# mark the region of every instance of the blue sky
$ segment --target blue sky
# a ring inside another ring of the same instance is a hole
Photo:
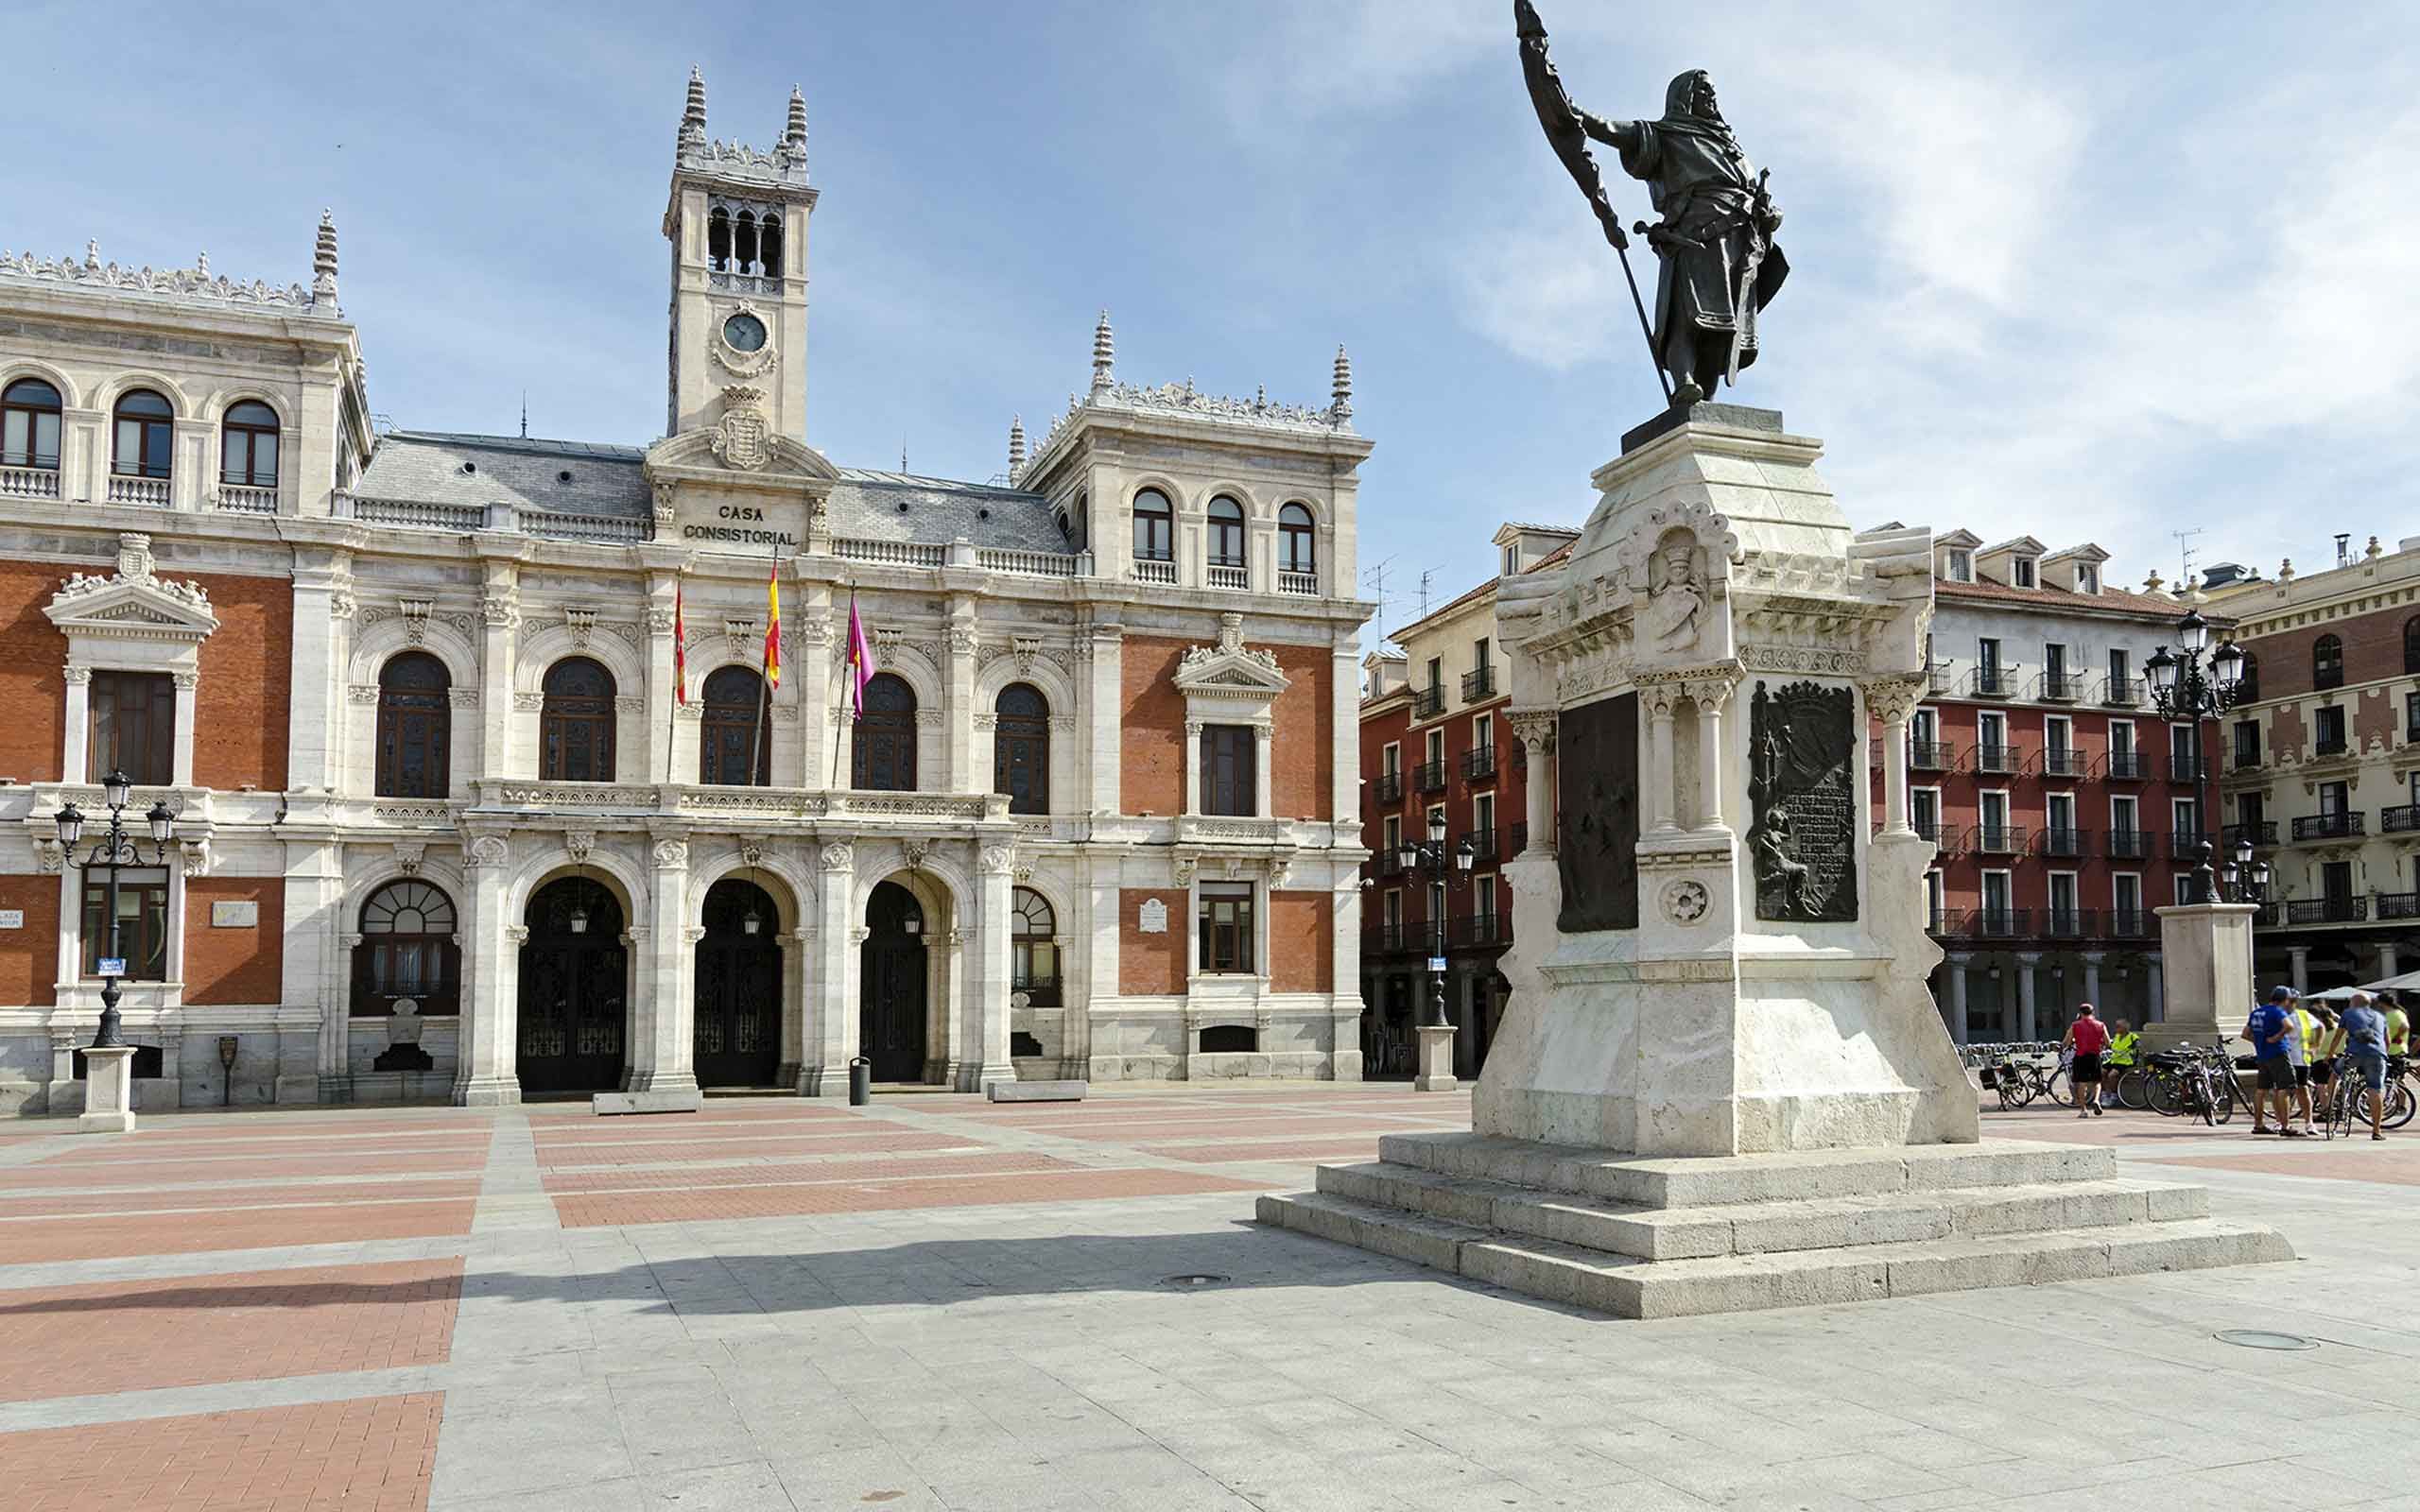
[[[1410,618],[1424,569],[1442,601],[1486,573],[1486,536],[1506,517],[1578,524],[1591,503],[1586,476],[1659,402],[1616,267],[1539,135],[1521,86],[1507,0],[849,5],[118,5],[102,41],[89,6],[13,4],[0,125],[14,145],[0,246],[183,266],[204,247],[221,273],[305,278],[317,210],[337,214],[346,310],[360,324],[375,409],[412,428],[511,431],[526,387],[534,435],[645,443],[662,425],[666,249],[658,230],[686,69],[704,66],[713,134],[771,145],[792,83],[805,88],[814,180],[809,441],[841,461],[974,478],[999,471],[1011,412],[1038,433],[1085,378],[1094,312],[1112,310],[1122,378],[1322,403],[1336,343],[1354,354],[1357,424],[1378,443],[1363,484],[1363,568],[1388,558],[1386,626]],[[2412,293],[2420,236],[2420,44],[2395,6],[1655,7],[1539,0],[1574,96],[1602,115],[1653,114],[1673,72],[1706,66],[1752,158],[1771,169],[1794,273],[1767,319],[1768,354],[1737,394],[1828,442],[1826,472],[1857,524],[1891,519],[2109,547],[2116,580],[2176,573],[2175,529],[2198,524],[2203,560],[2319,563],[2332,532],[2420,534],[2420,301]],[[1646,215],[1642,186],[1615,181],[1625,215]]]

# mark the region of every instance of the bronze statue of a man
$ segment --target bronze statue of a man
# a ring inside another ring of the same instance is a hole
[[[1531,0],[1514,0],[1515,20],[1527,85],[1550,145],[1582,191],[1629,274],[1626,237],[1584,143],[1591,138],[1616,148],[1625,172],[1647,182],[1660,222],[1643,230],[1659,255],[1660,272],[1649,343],[1677,404],[1696,403],[1754,361],[1757,353],[1757,315],[1788,275],[1788,263],[1772,237],[1783,218],[1765,189],[1765,175],[1751,168],[1719,110],[1713,86],[1703,71],[1684,72],[1668,87],[1665,115],[1653,121],[1612,122],[1573,106],[1547,54],[1547,38]]]
[[[1758,355],[1757,313],[1771,301],[1788,274],[1788,262],[1772,237],[1783,218],[1765,188],[1765,174],[1753,171],[1718,107],[1714,87],[1704,71],[1688,71],[1671,80],[1662,118],[1617,123],[1577,110],[1578,120],[1587,136],[1616,148],[1623,170],[1649,184],[1651,203],[1662,218],[1645,232],[1661,262],[1654,305],[1653,348],[1674,386],[1674,403],[1688,404],[1711,394],[1719,378],[1733,381]]]

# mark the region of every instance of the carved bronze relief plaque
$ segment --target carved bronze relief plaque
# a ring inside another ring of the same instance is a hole
[[[1773,921],[1850,921],[1857,919],[1856,833],[1858,808],[1854,699],[1850,688],[1798,681],[1772,690],[1759,679],[1751,705],[1750,740],[1752,823],[1747,835],[1748,856],[1755,881],[1757,919]]]
[[[1564,897],[1557,926],[1564,933],[1638,927],[1636,845],[1639,835],[1639,772],[1637,695],[1624,694],[1559,713],[1557,738],[1560,874]]]

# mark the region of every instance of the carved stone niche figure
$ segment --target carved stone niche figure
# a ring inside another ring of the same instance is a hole
[[[1648,598],[1638,619],[1640,639],[1656,650],[1679,653],[1693,650],[1699,639],[1707,606],[1704,576],[1701,566],[1701,548],[1695,531],[1677,525],[1659,536],[1648,559]]]

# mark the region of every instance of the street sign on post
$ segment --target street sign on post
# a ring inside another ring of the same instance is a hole
[[[1446,958],[1440,956],[1433,956],[1428,958],[1426,970],[1433,973],[1445,971],[1447,966]]]
[[[101,957],[97,964],[96,974],[104,978],[114,977],[123,977],[126,973],[126,963],[123,957]]]

